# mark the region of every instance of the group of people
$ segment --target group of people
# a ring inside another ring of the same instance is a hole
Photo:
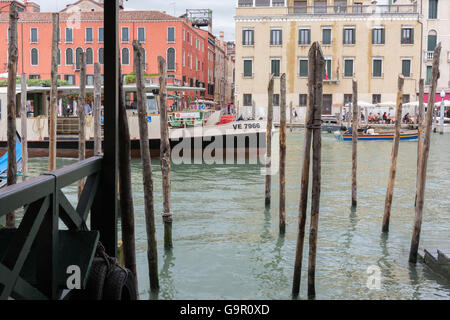
[[[390,113],[384,112],[382,116],[381,113],[374,114],[370,113],[368,117],[368,122],[371,123],[380,123],[389,124],[394,122],[395,120],[396,119],[389,114]]]

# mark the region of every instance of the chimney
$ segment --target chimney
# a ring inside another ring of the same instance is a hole
[[[219,33],[221,42],[224,42],[224,32],[222,31]]]

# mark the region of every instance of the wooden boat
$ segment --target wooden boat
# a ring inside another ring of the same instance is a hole
[[[8,153],[6,153],[1,157],[0,158],[0,188],[4,187],[7,183],[8,158]],[[17,170],[19,173],[22,169],[22,146],[20,134],[16,133],[16,140],[17,138],[16,145],[16,154]]]
[[[359,133],[358,136],[358,141],[392,141],[394,138],[394,132],[378,132],[380,133],[370,134],[364,134]],[[419,135],[418,131],[405,131],[400,133],[400,140],[403,141],[417,140],[419,136]],[[352,141],[352,134],[348,134],[346,133],[340,135],[340,140],[347,141]]]

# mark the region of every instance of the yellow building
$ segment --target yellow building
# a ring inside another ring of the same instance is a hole
[[[267,107],[267,85],[271,72],[277,76],[282,73],[287,74],[287,103],[292,102],[295,107],[305,107],[307,103],[308,52],[312,42],[317,41],[321,44],[326,61],[326,69],[324,73],[324,99],[323,114],[335,114],[339,112],[339,107],[351,99],[353,75],[357,78],[359,100],[374,103],[396,101],[398,75],[403,73],[405,77],[404,101],[415,100],[419,78],[421,74],[421,27],[417,5],[409,0],[398,0],[392,5],[389,0],[381,1],[352,0],[304,1],[282,0],[237,0],[236,15],[236,96],[239,106],[250,106],[254,100],[257,108]],[[276,81],[274,101],[275,106],[279,104],[279,81]]]

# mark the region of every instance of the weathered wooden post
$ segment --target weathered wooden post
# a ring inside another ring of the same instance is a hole
[[[393,146],[392,151],[392,155],[387,191],[386,193],[385,208],[382,227],[382,232],[388,232],[389,230],[390,215],[391,211],[393,196],[395,180],[397,163],[398,153],[400,138],[400,134],[402,114],[402,100],[404,81],[404,75],[399,75],[398,81],[397,106],[395,124],[395,132]]]
[[[352,83],[353,92],[352,97],[353,112],[352,133],[352,189],[351,187],[352,195],[352,206],[355,207],[357,206],[357,153],[358,131],[358,117],[359,119],[358,111],[359,109],[358,104],[357,81],[354,77]]]
[[[256,107],[254,99],[252,102],[252,119],[255,120],[256,120]]]
[[[162,215],[164,224],[164,245],[165,249],[170,249],[173,247],[172,238],[172,222],[173,222],[171,210],[170,195],[171,186],[170,173],[170,149],[168,119],[166,101],[167,97],[166,74],[167,74],[165,58],[158,56],[158,68],[160,76],[159,78],[160,88],[160,131],[161,135],[160,152],[160,156],[162,176],[163,204],[163,211]]]
[[[271,200],[271,151],[272,137],[273,115],[273,97],[274,83],[274,79],[273,75],[271,75],[268,86],[268,112],[267,119],[266,142],[266,162],[265,164],[266,168],[265,191],[265,205],[266,207],[270,206]]]
[[[316,42],[315,59],[314,100],[314,109],[312,125],[313,135],[313,140],[312,147],[313,151],[312,186],[311,215],[309,241],[309,253],[308,276],[308,296],[311,300],[315,298],[315,276],[316,262],[317,240],[319,216],[321,185],[321,120],[323,97],[323,82],[324,58],[321,48],[318,42]]]
[[[435,102],[436,87],[439,76],[439,62],[441,51],[441,43],[439,43],[434,52],[431,80],[431,87],[428,104],[426,119],[425,135],[421,149],[420,163],[418,169],[417,198],[417,202],[415,210],[415,217],[410,251],[409,262],[416,263],[421,231],[423,209],[424,205],[424,200],[426,181],[426,176],[429,152],[430,150],[430,144],[433,116],[433,106]]]
[[[294,297],[298,296],[300,288],[300,281],[302,265],[305,232],[308,192],[311,151],[312,129],[314,128],[315,110],[316,105],[323,100],[320,96],[320,101],[316,101],[316,83],[321,81],[323,74],[323,66],[324,62],[316,61],[324,58],[321,56],[317,57],[317,52],[320,48],[317,42],[314,42],[309,51],[308,58],[311,67],[308,72],[308,90],[309,98],[306,115],[305,124],[304,150],[303,153],[303,165],[301,179],[301,185],[299,211],[299,223],[297,239],[292,293]],[[318,119],[322,119],[320,113]],[[316,77],[320,73],[319,79]],[[317,189],[317,180],[315,186]],[[317,174],[317,167],[316,169],[316,176]]]
[[[26,175],[28,172],[28,152],[27,129],[27,91],[26,74],[22,72],[21,79],[21,121],[22,155],[22,166],[23,180],[26,180]]]
[[[417,164],[416,187],[415,207],[417,204],[417,194],[419,179],[419,172],[420,160],[422,153],[423,140],[424,126],[424,112],[425,114],[424,105],[424,79],[420,79],[419,82],[419,104],[418,127],[419,136],[418,139]]]
[[[343,111],[342,113],[343,108],[342,105],[339,109],[339,123],[338,121],[340,128],[342,125],[342,119]]]
[[[94,63],[94,103],[93,107],[94,125],[94,155],[100,155],[102,152],[102,145],[101,122],[101,97],[102,93],[101,88],[101,68],[99,63]],[[128,138],[129,140],[129,133]],[[128,127],[128,122],[127,125]]]
[[[16,87],[18,54],[17,39],[17,25],[18,15],[16,2],[12,2],[10,6],[9,17],[9,27],[10,29],[8,55],[8,80],[7,103],[7,139],[8,155],[7,184],[12,185],[16,184],[17,180],[16,145]],[[14,211],[6,215],[6,226],[9,228],[15,228],[15,213]]]
[[[147,252],[150,283],[150,287],[152,291],[158,291],[159,287],[157,245],[155,225],[154,212],[153,184],[148,132],[147,107],[145,90],[144,69],[144,56],[143,49],[137,40],[133,43],[136,78],[137,94],[137,101],[139,122],[140,142],[140,147],[143,170],[143,177],[146,227],[147,235],[147,241],[148,247]]]
[[[293,129],[293,104],[291,100],[290,105],[290,116],[289,118],[290,128],[291,133]]]
[[[123,79],[121,70],[119,67],[119,108],[118,119],[119,161],[119,182],[121,222],[123,257],[125,267],[132,271],[135,277],[137,290],[136,252],[135,241],[134,205],[133,203],[131,174],[131,146],[128,121],[125,102],[125,96],[123,86]],[[101,153],[101,140],[99,150],[94,147],[94,151],[97,155]],[[100,82],[96,78],[98,74],[95,74],[94,82],[95,88]],[[99,106],[95,106],[96,102],[94,101],[94,113],[96,108],[98,113],[100,113]],[[94,67],[96,72],[100,70],[100,66],[96,63]],[[98,93],[97,88],[93,100]],[[101,87],[100,89],[100,99],[101,97]]]
[[[279,172],[280,185],[279,200],[279,228],[280,234],[284,235],[286,228],[286,162],[286,74],[282,73],[280,80],[280,142],[279,153],[280,151],[279,167],[280,165]]]
[[[86,141],[85,122],[85,109],[86,101],[85,103],[86,95],[86,57],[84,52],[79,52],[80,70],[80,93],[78,99],[78,104],[79,126],[79,161],[85,160]],[[84,185],[84,179],[79,181],[78,194],[80,198]]]
[[[348,105],[349,105],[348,110],[346,113],[346,118],[347,128],[350,128],[351,120],[351,116],[353,109],[352,110],[353,106],[350,102]]]
[[[52,40],[51,63],[51,80],[50,103],[50,110],[49,143],[49,172],[56,170],[56,156],[57,114],[58,94],[57,90],[58,82],[57,84],[58,66],[58,39],[59,17],[59,13],[52,13]]]

